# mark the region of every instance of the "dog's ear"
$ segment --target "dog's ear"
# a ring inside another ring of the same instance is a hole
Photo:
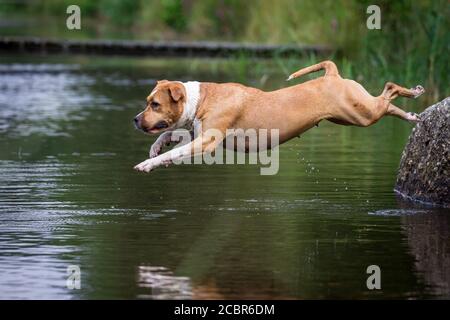
[[[184,95],[183,90],[182,91],[181,85],[173,85],[169,87],[169,91],[172,98],[175,102],[177,102],[182,99]]]

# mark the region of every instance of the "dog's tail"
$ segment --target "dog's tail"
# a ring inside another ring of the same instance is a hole
[[[287,81],[305,75],[309,73],[318,71],[324,69],[325,71],[324,77],[325,76],[339,76],[339,73],[337,68],[334,62],[327,60],[311,66],[301,69],[298,71],[290,75],[287,79]]]

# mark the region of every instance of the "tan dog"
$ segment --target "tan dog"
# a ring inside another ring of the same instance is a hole
[[[147,98],[147,108],[134,118],[136,127],[148,133],[156,133],[165,131],[150,148],[150,158],[135,166],[136,170],[148,172],[156,167],[169,164],[173,161],[203,153],[212,152],[222,141],[209,133],[209,129],[217,129],[225,135],[226,130],[231,128],[250,129],[278,129],[280,144],[304,132],[325,119],[338,124],[366,127],[376,122],[385,115],[392,115],[411,122],[419,121],[418,115],[411,113],[407,113],[390,103],[398,96],[413,98],[420,96],[424,91],[421,85],[409,90],[391,82],[386,83],[383,92],[377,97],[372,96],[356,81],[341,78],[335,64],[330,61],[324,61],[318,64],[302,69],[292,74],[288,80],[313,72],[325,69],[324,76],[293,86],[270,92],[266,92],[236,83],[209,83],[189,82],[185,83],[164,80],[158,82],[156,87]],[[192,142],[159,155],[163,145],[174,142],[172,131],[178,128],[192,129],[201,123],[201,131]]]

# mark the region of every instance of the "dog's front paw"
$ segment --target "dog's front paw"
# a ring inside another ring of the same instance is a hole
[[[134,169],[141,172],[145,172],[147,173],[154,169],[156,166],[156,164],[154,160],[152,159],[148,159],[138,164],[134,167]]]
[[[415,92],[414,93],[414,98],[416,98],[422,95],[425,91],[425,90],[421,85],[417,85],[415,88],[411,88],[411,91]]]

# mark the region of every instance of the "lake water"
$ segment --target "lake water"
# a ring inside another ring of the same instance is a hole
[[[209,72],[203,65],[221,63],[204,61],[185,61],[182,69],[177,61],[110,63],[103,57],[56,61],[43,57],[33,59],[9,57],[0,64],[0,298],[74,299],[133,298],[168,299],[177,298],[224,299],[409,298],[450,298],[450,211],[414,206],[398,199],[393,190],[399,160],[412,126],[395,118],[385,118],[370,128],[345,127],[325,122],[280,147],[280,170],[276,176],[260,176],[258,165],[184,165],[158,169],[148,175],[135,172],[131,167],[146,158],[149,147],[156,137],[149,137],[134,129],[131,119],[144,107],[144,100],[158,79],[214,81],[238,81],[232,72]],[[284,86],[284,74],[275,72],[259,77],[249,75],[244,83],[269,90]],[[366,268],[377,264],[381,270],[381,290],[368,290]],[[81,289],[67,289],[68,268],[72,265],[79,266]],[[417,102],[412,109],[421,110]]]

